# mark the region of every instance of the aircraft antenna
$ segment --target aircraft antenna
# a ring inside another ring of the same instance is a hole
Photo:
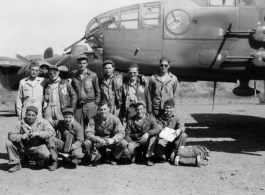
[[[214,111],[215,99],[216,91],[217,81],[214,81],[214,87],[213,94],[213,98],[212,111]]]

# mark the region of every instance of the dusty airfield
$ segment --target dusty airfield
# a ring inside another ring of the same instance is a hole
[[[35,164],[24,166],[22,170],[11,174],[7,172],[9,166],[7,153],[5,147],[5,142],[9,130],[17,120],[12,110],[14,105],[4,106],[0,106],[0,137],[1,141],[0,150],[0,184],[1,194],[103,194],[212,194],[265,194],[265,106],[257,105],[257,100],[251,100],[245,101],[241,100],[225,101],[216,105],[214,113],[212,112],[210,102],[204,102],[197,99],[197,103],[189,103],[185,101],[178,105],[178,109],[186,122],[187,132],[189,136],[188,141],[186,145],[194,145],[198,144],[203,145],[209,148],[211,152],[211,161],[209,165],[200,168],[194,167],[177,167],[173,166],[168,163],[161,164],[157,163],[152,167],[148,167],[142,164],[124,165],[112,166],[107,163],[96,168],[80,165],[75,169],[70,169],[69,165],[61,163],[59,169],[54,172],[49,172],[47,169],[37,170]]]

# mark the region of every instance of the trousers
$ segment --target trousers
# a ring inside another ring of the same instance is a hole
[[[168,141],[162,138],[158,138],[157,146],[156,147],[154,152],[157,157],[164,159],[164,158],[168,158],[171,154],[172,152],[179,151],[177,150],[181,147],[179,146],[185,146],[186,141],[188,136],[186,133],[181,133],[176,139],[171,142]]]
[[[83,104],[78,104],[75,111],[75,118],[78,123],[85,129],[89,121],[89,119],[96,115],[97,111],[97,107],[95,103],[94,102],[91,102]]]
[[[100,147],[96,145],[96,143],[89,141],[91,140],[86,140],[84,143],[89,157],[91,161],[94,161],[95,157],[100,153],[100,154],[104,154],[106,152],[106,148],[112,149],[111,150],[111,151],[116,159],[119,159],[121,155],[122,155],[124,151],[127,147],[127,141],[123,139],[122,140],[118,142],[111,145],[105,146]]]
[[[43,144],[38,146],[26,147],[28,146],[23,146],[19,143],[10,141],[8,140],[6,143],[6,147],[9,157],[9,164],[16,164],[20,163],[20,155],[27,155],[27,156],[35,158],[35,159],[48,160],[50,156],[50,152],[45,144]]]
[[[65,142],[61,140],[56,137],[53,136],[48,139],[48,146],[50,150],[51,154],[53,160],[57,159],[58,157],[59,152],[62,152],[65,146]],[[80,147],[69,151],[70,155],[71,153],[72,159],[78,159],[78,160],[82,159],[84,155],[82,151],[82,147]]]
[[[64,119],[63,116],[62,112],[59,106],[52,106],[48,105],[46,109],[44,111],[44,119],[48,120],[49,122],[51,121],[58,120],[62,120]]]
[[[156,146],[157,140],[156,136],[149,136],[147,140],[148,141],[133,141],[129,143],[127,141],[128,145],[128,146],[125,152],[125,156],[126,155],[131,159],[137,155],[140,151],[140,153],[143,152],[143,155],[147,158],[152,157]]]

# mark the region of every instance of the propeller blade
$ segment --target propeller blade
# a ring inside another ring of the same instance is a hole
[[[65,63],[72,58],[71,57],[69,54],[68,56],[67,56],[58,62],[57,61],[56,66],[59,67],[59,66],[64,64]]]
[[[217,81],[214,81],[214,87],[213,96],[213,100],[212,111],[214,111],[215,97],[216,91]]]
[[[24,57],[20,55],[16,54],[16,58],[23,62],[27,65],[30,65],[31,63],[31,61]]]

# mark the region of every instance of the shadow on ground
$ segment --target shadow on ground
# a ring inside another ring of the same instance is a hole
[[[211,151],[217,151],[231,153],[238,153],[261,156],[255,152],[265,151],[265,118],[242,115],[222,114],[203,114],[194,114],[190,115],[199,123],[193,124],[186,124],[186,131],[189,137],[198,138],[199,141],[188,141],[187,145],[202,145],[207,147]]]

